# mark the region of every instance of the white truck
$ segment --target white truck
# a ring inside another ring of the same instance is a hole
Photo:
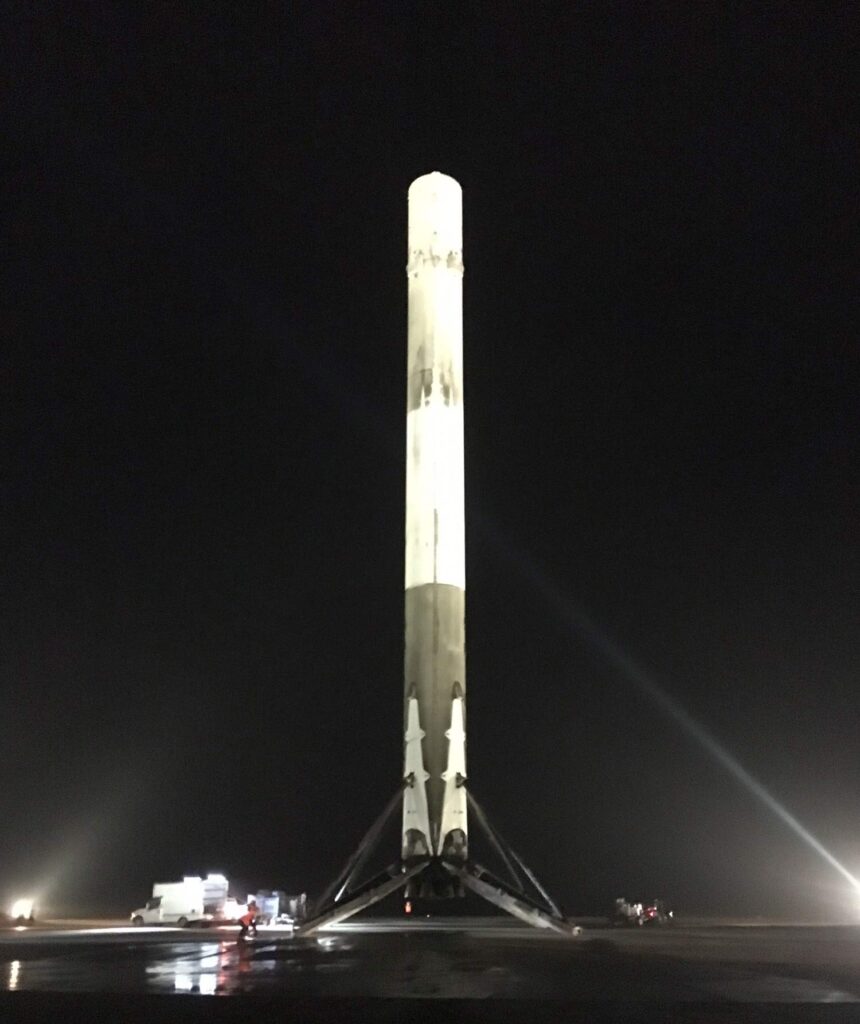
[[[153,884],[152,896],[144,907],[134,910],[130,916],[132,924],[136,926],[170,924],[185,927],[193,923],[229,922],[236,919],[244,909],[228,897],[228,881],[222,874],[209,874],[205,879],[198,876],[185,876],[181,882]]]

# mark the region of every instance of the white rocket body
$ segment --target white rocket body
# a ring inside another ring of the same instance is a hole
[[[360,873],[402,795],[398,793],[375,822],[342,872],[319,902],[315,917],[300,927],[304,936],[336,923],[402,890],[406,900],[463,896],[467,890],[529,924],[570,936],[572,929],[528,867],[500,838],[466,790],[465,559],[462,286],[462,191],[457,181],[436,171],[414,180],[409,190],[408,265],[408,349],[406,451],[404,737],[401,859],[384,873],[357,885]],[[496,877],[469,859],[468,805],[508,867],[513,884]],[[515,863],[532,885],[524,890]]]
[[[436,171],[415,180],[409,190],[408,263],[408,339],[405,572],[405,726],[403,860],[429,855],[454,860],[466,860],[467,832],[465,777],[465,537],[463,433],[462,229],[462,191],[457,181]]]

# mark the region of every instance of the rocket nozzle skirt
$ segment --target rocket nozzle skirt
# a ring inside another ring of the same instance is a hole
[[[426,812],[407,814],[408,798],[404,799],[403,855],[405,860],[430,853],[453,859],[466,858],[465,791],[455,792],[465,781],[464,697],[465,693],[465,562],[462,313],[462,191],[457,181],[436,171],[414,180],[409,190],[408,251],[408,344],[405,575],[405,699],[404,726],[407,737],[406,777],[422,759],[426,786]],[[410,703],[417,700],[417,722],[410,723]],[[421,835],[429,825],[430,835]]]

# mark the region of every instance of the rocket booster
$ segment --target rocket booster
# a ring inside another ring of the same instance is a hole
[[[453,178],[435,171],[413,180],[408,193],[408,340],[406,442],[404,728],[404,761],[402,787],[365,835],[343,871],[317,903],[314,917],[302,925],[299,934],[307,935],[345,919],[401,890],[405,899],[448,899],[474,893],[526,923],[570,936],[572,929],[530,870],[496,833],[477,804],[471,801],[476,820],[509,869],[510,881],[504,881],[470,860],[466,760],[464,426],[462,290],[462,189]],[[402,802],[401,858],[386,870],[362,881],[362,873],[398,803]],[[532,887],[525,889],[514,862]]]
[[[462,305],[462,190],[454,179],[437,172],[418,177],[409,188],[408,247],[408,358],[407,381],[405,578],[405,657],[403,859],[437,855],[450,860],[465,860],[467,852],[465,737],[465,526],[464,507]]]

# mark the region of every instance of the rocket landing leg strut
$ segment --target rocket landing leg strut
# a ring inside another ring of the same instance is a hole
[[[463,887],[532,926],[569,936],[578,935],[582,929],[569,924],[553,901],[549,898],[532,873],[493,829],[491,842],[505,846],[506,860],[514,860],[532,882],[535,892],[531,895],[524,887],[504,882],[473,861],[450,860],[443,857],[415,858],[408,864],[402,860],[354,889],[350,889],[350,882],[356,871],[356,864],[366,862],[382,829],[374,826],[351,859],[343,873],[327,892],[338,891],[332,901],[320,900],[313,916],[296,931],[299,936],[310,935],[327,926],[333,926],[380,901],[401,889],[414,896],[431,895],[438,893],[447,875],[449,886]],[[392,811],[389,805],[382,817],[391,818]],[[482,812],[482,824],[491,827]]]
[[[401,864],[392,865],[386,872],[372,880],[348,898],[316,913],[314,917],[305,922],[295,933],[300,936],[307,936],[326,926],[333,926],[376,903],[402,888],[412,878],[426,868],[428,862],[424,861],[407,868]]]
[[[465,888],[528,924],[566,935],[578,934],[580,930],[570,925],[532,872],[492,826],[484,812],[466,788],[465,761],[465,737],[462,694],[455,690],[452,705],[447,768],[442,775],[445,785],[441,833],[435,837],[431,834],[426,787],[429,775],[424,766],[421,741],[425,735],[420,725],[417,699],[411,698],[408,705],[405,766],[402,788],[387,805],[344,868],[319,901],[314,916],[298,929],[298,935],[309,935],[326,926],[333,926],[402,889],[408,898],[463,896]],[[353,884],[377,845],[386,826],[402,802],[402,858],[385,871],[358,885]],[[511,883],[500,880],[470,859],[467,838],[467,809],[470,805],[488,840],[510,875]]]

